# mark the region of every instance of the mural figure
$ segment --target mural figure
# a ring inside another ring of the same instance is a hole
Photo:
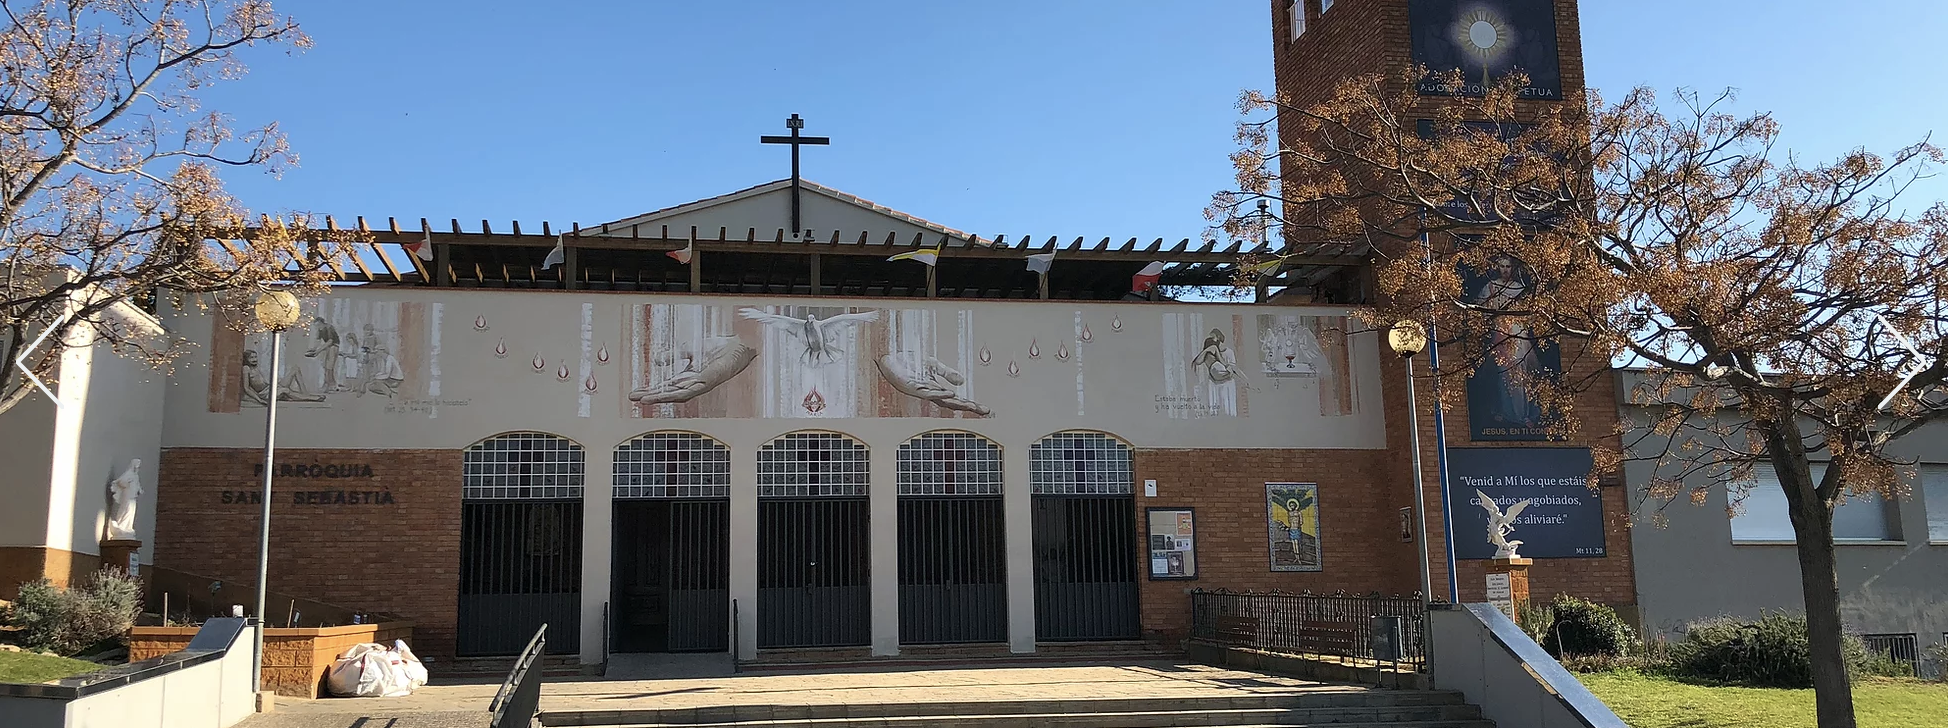
[[[1202,367],[1206,377],[1212,384],[1223,384],[1231,381],[1238,376],[1235,353],[1227,344],[1224,333],[1218,329],[1211,329],[1205,338],[1200,352],[1191,362],[1192,367]]]
[[[839,361],[839,356],[847,353],[835,345],[841,331],[851,326],[877,320],[877,311],[841,314],[821,320],[814,314],[808,313],[802,320],[779,314],[768,313],[751,308],[739,309],[740,317],[759,322],[787,333],[804,346],[803,361],[809,365],[816,366]]]
[[[962,374],[931,356],[922,357],[902,352],[893,352],[878,358],[875,362],[879,375],[896,390],[903,394],[932,402],[944,408],[987,416],[991,414],[991,409],[979,403],[963,398],[954,388],[966,382]]]
[[[1477,490],[1478,501],[1482,508],[1488,512],[1487,539],[1489,543],[1497,547],[1494,558],[1499,559],[1518,559],[1517,549],[1523,542],[1519,540],[1507,540],[1506,536],[1512,533],[1518,517],[1533,501],[1526,499],[1514,504],[1504,513],[1494,500],[1481,491]]]
[[[124,472],[112,481],[109,487],[111,501],[107,524],[107,540],[137,540],[136,521],[136,508],[143,491],[139,474],[141,459],[132,459]]]
[[[384,395],[389,398],[397,396],[398,390],[404,379],[403,370],[398,361],[383,343],[377,343],[367,348],[363,367],[367,375],[355,396],[361,397],[367,392]]]
[[[256,350],[245,350],[242,354],[244,368],[242,398],[244,403],[259,406],[267,406],[271,397],[271,376],[259,369],[260,359]],[[285,402],[322,402],[327,399],[324,393],[310,391],[296,371],[281,383],[278,399]]]
[[[706,344],[705,357],[701,368],[696,365],[694,355],[685,352],[683,369],[668,379],[631,391],[628,396],[629,401],[650,404],[683,403],[710,392],[744,371],[758,356],[757,350],[743,343],[735,336],[712,337]]]
[[[1299,317],[1273,317],[1269,315],[1260,315],[1262,374],[1271,378],[1293,377],[1312,377],[1318,375],[1318,364],[1325,359],[1317,338],[1312,331]]]
[[[314,318],[313,339],[312,347],[304,353],[305,357],[319,359],[323,370],[323,388],[325,392],[343,391],[344,387],[340,379],[341,367],[340,337],[335,327],[323,317]],[[351,350],[357,351],[355,343]]]

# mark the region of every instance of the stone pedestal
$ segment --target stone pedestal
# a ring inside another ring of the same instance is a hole
[[[1528,569],[1534,563],[1529,558],[1498,558],[1490,561],[1487,568],[1487,600],[1512,619],[1516,619],[1517,609],[1529,601]]]
[[[140,576],[136,561],[137,554],[144,543],[140,540],[124,539],[111,539],[100,542],[100,565],[101,569],[117,568],[122,569],[132,576]]]

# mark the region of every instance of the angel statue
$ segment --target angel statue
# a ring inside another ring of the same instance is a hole
[[[111,500],[107,523],[107,540],[137,540],[136,523],[136,506],[142,494],[142,488],[139,475],[141,459],[132,459],[125,472],[113,480],[109,487]]]
[[[1504,513],[1492,498],[1477,489],[1478,502],[1489,514],[1487,531],[1489,543],[1497,547],[1494,559],[1513,559],[1520,558],[1516,550],[1523,542],[1519,540],[1507,540],[1506,536],[1513,532],[1515,523],[1522,511],[1532,504],[1532,500],[1524,500],[1514,504]]]
[[[803,360],[809,367],[839,361],[839,356],[846,353],[836,345],[844,331],[855,325],[873,321],[877,318],[877,311],[842,314],[823,319],[809,313],[802,319],[745,307],[738,312],[742,318],[756,321],[789,335],[803,345]]]

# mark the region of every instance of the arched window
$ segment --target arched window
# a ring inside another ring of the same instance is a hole
[[[643,435],[618,446],[614,452],[613,473],[614,497],[620,499],[643,498],[728,498],[730,493],[730,451],[723,445],[710,437],[688,432],[656,432]]]
[[[998,445],[983,437],[965,432],[929,432],[916,437],[901,445],[897,453],[897,482],[899,495],[1000,495],[1002,491],[1002,454]]]
[[[495,436],[469,447],[463,455],[463,497],[470,500],[579,499],[582,494],[585,454],[581,446],[567,439],[543,433],[521,432]]]
[[[759,498],[836,497],[865,497],[868,493],[870,473],[868,448],[858,441],[840,434],[815,432],[798,432],[785,435],[761,447],[757,460],[757,483]]]
[[[1032,446],[1030,454],[1030,477],[1031,493],[1041,495],[1130,495],[1133,489],[1132,456],[1130,446],[1099,432],[1056,432]]]

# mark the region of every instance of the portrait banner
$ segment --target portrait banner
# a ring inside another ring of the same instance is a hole
[[[1323,570],[1317,485],[1313,483],[1267,483],[1268,530],[1271,572],[1315,572]]]
[[[1555,341],[1542,338],[1520,316],[1492,316],[1483,345],[1485,352],[1466,383],[1471,439],[1478,441],[1544,441],[1554,420],[1541,407],[1531,389],[1535,383],[1553,381],[1562,370],[1560,347]],[[1476,271],[1464,265],[1460,269],[1464,296],[1469,303],[1490,310],[1517,309],[1534,285],[1530,268],[1512,256],[1501,254],[1492,257],[1487,271]]]

